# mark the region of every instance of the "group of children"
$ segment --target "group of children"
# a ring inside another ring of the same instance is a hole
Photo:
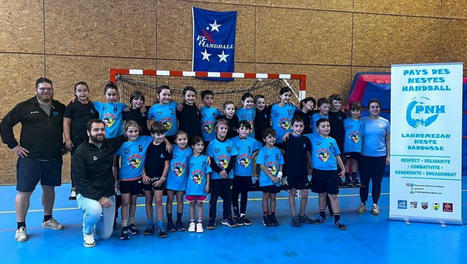
[[[292,93],[289,87],[283,87],[279,92],[280,101],[268,107],[263,96],[246,93],[242,96],[242,107],[237,110],[233,101],[224,102],[222,112],[213,106],[214,94],[212,90],[201,91],[202,107],[195,105],[197,91],[188,85],[183,91],[183,104],[171,100],[171,87],[162,85],[157,90],[158,102],[150,107],[144,105],[145,99],[141,92],[132,92],[129,107],[117,101],[117,87],[109,82],[105,87],[106,103],[90,102],[87,96],[90,88],[82,81],[75,89],[76,100],[68,106],[80,104],[80,110],[69,113],[67,123],[71,127],[97,112],[106,125],[106,137],[110,138],[125,134],[128,139],[114,155],[114,174],[121,197],[121,226],[120,239],[126,240],[139,233],[134,223],[137,196],[143,191],[148,222],[143,234],[149,235],[157,231],[160,237],[167,237],[163,222],[162,193],[167,192],[167,231],[185,231],[182,221],[184,197],[190,203],[188,232],[203,232],[203,204],[210,192],[209,220],[206,229],[215,229],[217,202],[219,195],[223,200],[222,224],[231,227],[253,224],[246,216],[248,191],[252,184],[252,174],[259,175],[259,186],[263,193],[262,205],[264,226],[279,226],[276,215],[276,195],[281,189],[281,183],[288,186],[292,225],[325,223],[325,209],[329,201],[333,213],[335,226],[343,231],[347,228],[340,220],[339,202],[337,196],[339,190],[338,186],[343,177],[348,185],[358,184],[356,177],[356,162],[361,148],[359,115],[361,106],[356,102],[351,105],[349,119],[342,111],[342,98],[337,95],[317,100],[318,111],[314,111],[316,100],[310,96],[302,100],[299,108],[290,102]],[[319,194],[319,216],[314,221],[305,215],[309,185],[308,174],[312,174],[311,190]],[[300,206],[297,214],[295,204],[297,190],[301,193]],[[65,139],[72,139],[77,124],[74,129],[65,130]],[[172,219],[174,197],[177,203],[176,222]],[[156,207],[157,223],[153,219],[153,200]],[[69,149],[80,143],[70,141]],[[340,149],[345,152],[345,167]]]

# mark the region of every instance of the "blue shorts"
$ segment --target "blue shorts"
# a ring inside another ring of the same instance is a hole
[[[18,158],[17,165],[17,185],[16,189],[20,192],[32,192],[40,180],[41,185],[52,186],[61,186],[62,159],[55,160],[51,161],[40,161],[31,159],[26,157],[27,158]]]

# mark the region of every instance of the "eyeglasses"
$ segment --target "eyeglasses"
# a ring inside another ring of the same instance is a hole
[[[47,88],[41,87],[37,89],[39,92],[46,92],[47,91],[48,92],[53,90],[53,88]]]

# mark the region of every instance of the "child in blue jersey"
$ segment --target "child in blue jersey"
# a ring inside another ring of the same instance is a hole
[[[328,115],[330,108],[330,103],[328,99],[326,98],[319,98],[317,103],[319,112],[313,114],[312,117],[312,124],[311,124],[313,131],[313,133],[317,134],[318,132],[316,127],[316,123],[319,119],[323,118],[327,119],[329,118]]]
[[[297,107],[290,102],[291,97],[292,93],[289,87],[282,87],[279,93],[280,102],[274,104],[271,108],[270,116],[272,123],[272,128],[275,130],[277,138],[276,139],[277,143],[283,142],[283,137],[287,132],[291,132],[291,123],[292,119]]]
[[[350,113],[350,117],[344,120],[345,137],[344,144],[344,153],[346,169],[346,182],[351,182],[352,185],[359,187],[361,182],[357,178],[358,161],[361,153],[362,147],[362,139],[361,135],[362,131],[362,124],[360,120],[361,107],[360,102],[356,101],[351,103],[349,109]]]
[[[142,177],[144,164],[146,156],[146,151],[153,138],[149,136],[139,136],[140,128],[136,121],[130,120],[125,124],[124,131],[128,139],[114,154],[116,160],[119,155],[121,158],[121,165],[114,163],[114,171],[118,171],[117,180],[122,197],[121,210],[121,221],[122,227],[120,237],[123,240],[127,240],[130,238],[129,234],[135,235],[139,234],[139,231],[134,224],[134,218],[136,210],[136,204],[137,196],[141,193],[142,189],[140,182]],[[129,222],[128,219],[128,209],[129,211]]]
[[[166,127],[168,131],[166,134],[166,138],[172,143],[175,135],[178,131],[178,122],[176,114],[177,110],[177,102],[171,101],[171,91],[170,87],[166,85],[162,85],[157,88],[157,97],[159,102],[150,107],[148,114],[148,120],[152,120],[157,121],[163,123]]]
[[[246,216],[246,212],[248,196],[248,191],[252,183],[253,165],[253,161],[258,151],[263,146],[260,142],[253,138],[249,137],[251,129],[250,123],[246,120],[240,121],[238,130],[239,136],[232,138],[233,143],[237,150],[236,162],[234,168],[234,177],[232,193],[232,203],[236,225],[251,225],[252,223]],[[241,193],[240,211],[239,209],[238,200]]]
[[[222,224],[233,228],[237,226],[233,220],[231,214],[231,203],[233,179],[233,170],[236,160],[237,150],[233,143],[230,139],[227,139],[227,133],[229,128],[227,120],[223,119],[217,119],[215,126],[216,138],[209,143],[206,153],[206,155],[210,157],[210,165],[213,172],[211,177],[210,186],[211,194],[209,216],[208,230],[212,230],[215,229],[215,224],[217,205],[217,200],[220,195],[223,199],[223,217]]]
[[[252,94],[250,93],[244,93],[241,98],[242,102],[242,107],[236,111],[236,115],[237,115],[239,121],[245,120],[249,123],[251,127],[250,132],[248,136],[254,138],[255,136],[254,123],[256,113],[256,109],[254,107],[254,98]]]
[[[212,171],[209,162],[209,157],[202,154],[204,149],[204,143],[202,138],[198,136],[194,136],[191,142],[191,146],[193,150],[193,154],[188,161],[188,179],[186,189],[186,198],[190,203],[190,224],[188,230],[190,232],[202,233],[204,231],[202,223],[203,215],[203,203],[207,198],[207,194],[209,191],[210,175]],[[197,222],[195,225],[195,208],[197,207],[198,215]]]
[[[144,165],[144,169],[142,178],[143,188],[145,195],[145,205],[148,223],[144,232],[145,235],[150,235],[154,233],[153,209],[152,205],[153,199],[156,206],[157,224],[158,237],[165,238],[169,235],[165,232],[163,224],[163,206],[162,199],[165,181],[167,177],[171,155],[167,148],[165,137],[167,130],[166,125],[160,122],[155,122],[151,124],[150,130],[151,134],[154,138],[147,148],[146,157],[146,161]]]
[[[201,92],[201,98],[204,105],[201,109],[201,126],[203,139],[206,144],[208,143],[216,137],[214,130],[214,125],[216,121],[217,117],[221,115],[220,111],[217,108],[213,107],[214,93],[210,90],[205,90]]]
[[[342,230],[346,230],[346,226],[340,222],[340,210],[338,197],[337,195],[339,191],[338,184],[338,176],[342,176],[345,175],[345,169],[336,140],[329,136],[330,130],[330,124],[329,120],[325,118],[321,118],[316,123],[318,133],[314,133],[308,136],[312,143],[312,164],[313,168],[312,175],[312,191],[318,193],[319,193],[319,204],[320,216],[312,223],[319,224],[324,223],[326,216],[325,212],[326,204],[326,197],[329,197],[330,203],[332,208],[335,221],[334,222],[336,227]],[[340,171],[337,170],[339,166]]]
[[[106,103],[98,102],[93,102],[95,108],[99,113],[99,117],[106,125],[106,138],[113,138],[118,136],[123,135],[123,110],[127,108],[125,104],[118,102],[117,88],[112,82],[108,82],[105,86],[104,91],[106,99]]]
[[[188,134],[180,129],[175,136],[175,145],[172,150],[172,158],[170,162],[169,171],[166,184],[167,194],[166,210],[167,214],[167,230],[170,232],[181,231],[185,231],[185,228],[182,222],[183,208],[183,196],[186,188],[188,167],[188,158],[193,154],[192,150],[188,145]],[[174,225],[172,218],[172,208],[174,197],[176,194],[177,204],[177,216],[176,225]]]
[[[261,169],[260,173],[259,184],[260,187],[263,192],[262,204],[263,212],[263,225],[267,227],[272,226],[278,226],[279,224],[275,216],[276,206],[276,195],[280,190],[280,183],[284,161],[281,151],[276,147],[274,145],[276,141],[276,132],[271,128],[263,130],[263,138],[265,145],[259,152],[256,160]]]

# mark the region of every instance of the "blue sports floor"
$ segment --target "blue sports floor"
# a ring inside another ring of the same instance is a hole
[[[156,236],[134,236],[128,241],[118,240],[119,232],[115,231],[111,239],[104,241],[98,240],[95,248],[85,248],[82,244],[81,222],[82,214],[76,207],[76,201],[67,201],[70,187],[67,183],[58,188],[54,216],[67,227],[64,231],[42,230],[41,223],[43,215],[40,201],[41,187],[37,188],[31,199],[31,204],[27,219],[29,242],[17,243],[14,239],[16,225],[14,206],[15,186],[0,186],[0,248],[2,263],[138,263],[347,263],[425,263],[467,263],[467,230],[465,226],[442,226],[438,224],[407,223],[388,220],[389,180],[385,178],[383,184],[383,193],[380,201],[381,216],[372,216],[369,211],[363,215],[358,215],[355,211],[359,204],[358,189],[347,189],[341,190],[342,221],[348,226],[348,230],[342,231],[335,228],[331,219],[322,225],[303,225],[297,229],[290,226],[287,192],[281,192],[278,201],[277,213],[280,226],[267,228],[262,226],[261,193],[257,192],[250,193],[247,214],[253,222],[252,226],[232,229],[218,224],[217,229],[200,234],[184,232],[170,233],[168,238],[162,239]],[[142,231],[146,223],[143,198],[139,198],[136,219],[137,226]],[[307,209],[307,214],[314,219],[318,210],[316,194],[311,195]],[[185,205],[184,222],[188,220],[188,205]],[[209,206],[205,204],[204,220],[207,216]],[[463,206],[465,222],[467,206],[464,202]],[[463,190],[463,202],[467,197],[467,191]],[[221,211],[221,203],[218,209],[218,217]],[[463,186],[467,186],[465,178]]]

